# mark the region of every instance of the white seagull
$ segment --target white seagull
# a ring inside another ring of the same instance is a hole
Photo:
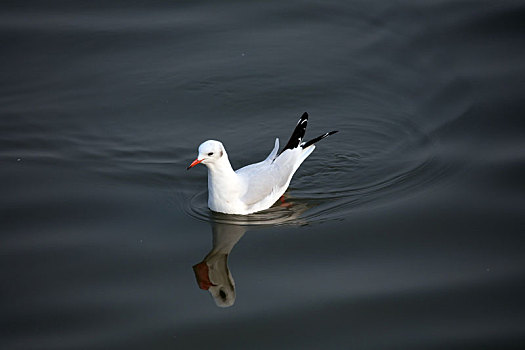
[[[228,214],[236,214],[245,215],[264,210],[270,208],[284,193],[288,187],[293,175],[304,160],[312,153],[316,146],[313,144],[338,131],[332,131],[321,135],[307,142],[303,142],[308,118],[306,111],[300,118],[290,139],[282,151],[278,155],[279,139],[276,138],[274,148],[264,161],[246,166],[234,171],[229,161],[225,148],[221,142],[214,140],[205,141],[199,146],[197,159],[193,161],[187,169],[191,168],[200,163],[206,165],[208,172],[208,207],[213,211]]]

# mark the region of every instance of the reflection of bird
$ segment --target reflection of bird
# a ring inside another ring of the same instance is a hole
[[[248,225],[277,225],[289,223],[304,225],[306,221],[300,219],[301,214],[310,208],[304,203],[299,202],[287,207],[281,207],[262,213],[245,216],[226,215],[217,213],[212,213],[212,222],[213,246],[211,250],[201,262],[193,266],[194,271],[198,286],[204,290],[208,290],[219,307],[229,307],[233,305],[236,297],[235,283],[228,266],[228,257],[231,251],[236,244],[243,236],[247,230]],[[288,214],[282,216],[282,211]]]
[[[212,228],[213,234],[213,247],[203,261],[193,266],[198,285],[201,289],[208,290],[219,307],[228,307],[233,305],[235,301],[235,283],[228,267],[228,255],[234,246],[244,234],[247,229],[243,226],[214,223]]]
[[[303,113],[290,139],[282,151],[278,154],[280,140],[276,139],[274,148],[264,161],[246,166],[236,171],[232,169],[225,149],[221,142],[213,140],[208,140],[200,145],[197,159],[191,163],[188,169],[200,163],[205,164],[208,169],[208,206],[212,211],[230,214],[249,214],[269,208],[281,197],[286,190],[295,172],[301,164],[315,149],[314,143],[338,131],[328,132],[307,142],[303,142],[309,114]]]

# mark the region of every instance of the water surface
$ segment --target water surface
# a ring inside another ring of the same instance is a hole
[[[159,349],[170,348],[395,349],[522,349],[525,345],[524,162],[525,8],[521,2],[443,1],[413,1],[161,2],[2,2],[0,14],[1,71],[0,88],[0,199],[1,349]],[[283,204],[247,217],[212,214],[206,207],[206,172],[203,166],[186,171],[202,140],[221,139],[235,168],[266,158],[277,136],[284,144],[304,110],[310,114],[307,138],[335,129],[341,132],[324,140],[296,173]]]

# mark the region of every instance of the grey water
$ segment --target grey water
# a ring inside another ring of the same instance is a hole
[[[525,349],[525,3],[521,1],[399,1],[2,1],[0,11],[0,349]],[[210,138],[223,141],[235,169],[267,157],[277,136],[284,145],[303,111],[310,114],[307,139],[333,129],[340,132],[322,141],[297,172],[283,201],[266,211],[248,216],[217,215],[207,208],[207,172],[202,165],[186,171],[201,142]]]

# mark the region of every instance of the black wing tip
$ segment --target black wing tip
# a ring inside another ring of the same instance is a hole
[[[288,149],[293,149],[300,146],[304,137],[307,125],[308,119],[308,113],[304,112],[297,123],[295,128],[290,138],[285,146],[278,154],[278,156]]]
[[[308,119],[308,115],[309,116],[307,112],[304,112],[301,116],[297,124],[298,125],[300,125],[304,123],[307,123]]]
[[[338,132],[338,130],[334,130],[321,135],[311,140],[302,144],[301,147],[304,149],[325,138]]]

